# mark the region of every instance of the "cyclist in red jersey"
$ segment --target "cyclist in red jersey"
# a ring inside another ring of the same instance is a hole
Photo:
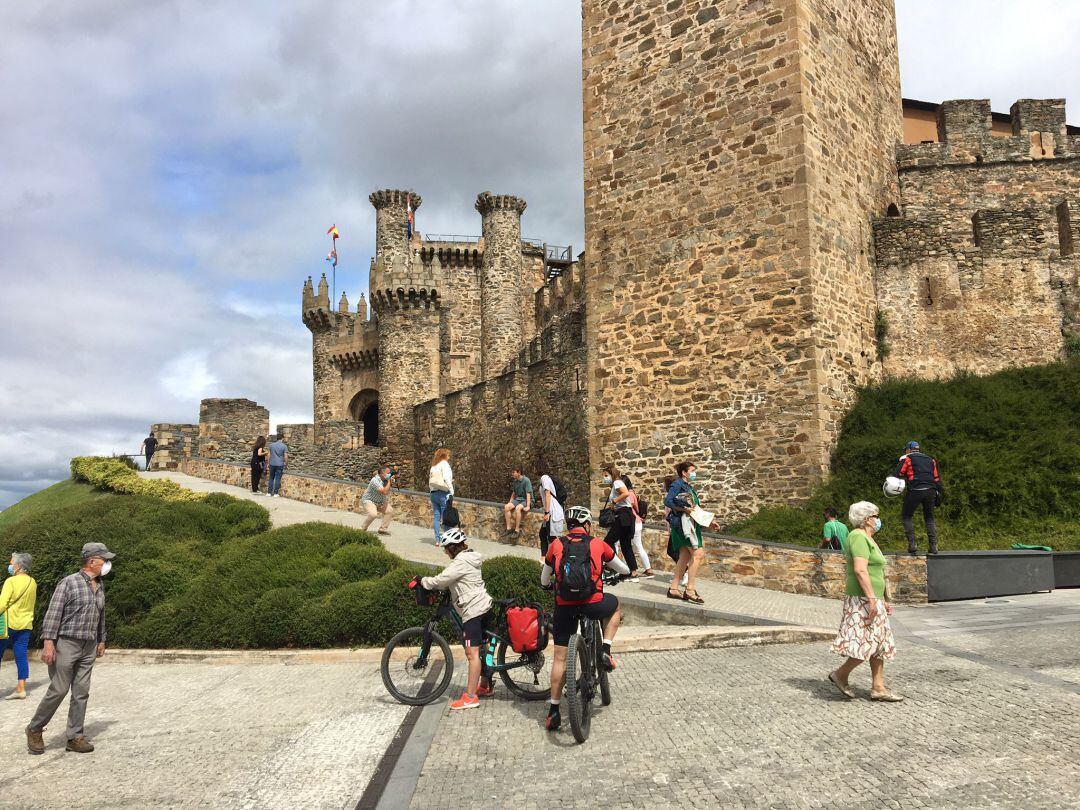
[[[588,507],[575,506],[566,510],[568,531],[566,538],[552,538],[541,574],[541,583],[545,588],[555,584],[555,608],[553,620],[554,652],[551,674],[551,694],[549,712],[545,725],[550,732],[561,726],[560,706],[565,676],[568,642],[575,632],[581,616],[599,619],[603,628],[602,665],[610,671],[615,669],[616,663],[611,654],[611,644],[618,629],[621,617],[617,597],[603,592],[602,569],[605,565],[620,574],[629,575],[629,569],[605,541],[590,535],[592,516]],[[591,585],[584,588],[580,599],[573,599],[565,595],[567,583],[576,574],[566,566],[574,552],[567,553],[567,549],[580,542],[587,542]]]

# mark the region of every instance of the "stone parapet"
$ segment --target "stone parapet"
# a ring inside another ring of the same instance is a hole
[[[706,560],[698,576],[723,582],[784,592],[835,598],[843,596],[845,579],[843,555],[837,552],[749,540],[705,533]],[[364,483],[295,474],[285,476],[283,488],[284,496],[326,507],[360,512]],[[925,558],[902,555],[888,555],[887,575],[891,594],[895,602],[913,604],[926,603]],[[463,528],[469,535],[496,542],[507,543],[503,530],[502,504],[455,497],[455,504],[461,514]],[[193,476],[237,486],[246,486],[248,472],[244,466],[210,459],[194,458],[183,461],[182,471]],[[427,528],[431,523],[431,505],[428,493],[398,490],[392,496],[395,520]],[[671,570],[671,561],[666,557],[667,531],[663,526],[647,525],[642,535],[655,569]],[[539,548],[538,533],[542,517],[537,511],[526,516],[518,544]]]
[[[199,426],[194,424],[158,423],[150,426],[150,432],[154,434],[158,442],[151,464],[151,470],[172,470],[177,469],[181,461],[195,453],[198,440]]]
[[[201,401],[197,450],[198,456],[246,463],[250,463],[251,451],[257,436],[266,436],[269,431],[269,413],[267,409],[248,399],[207,398]]]

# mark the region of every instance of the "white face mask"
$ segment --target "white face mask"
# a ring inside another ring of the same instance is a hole
[[[611,476],[610,476],[605,475],[603,479],[603,484],[606,485],[610,485],[612,484],[612,480]]]
[[[101,577],[109,574],[112,568],[112,562],[107,560],[103,564],[100,573]]]

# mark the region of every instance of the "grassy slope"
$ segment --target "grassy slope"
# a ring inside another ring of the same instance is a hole
[[[0,531],[26,518],[37,514],[104,497],[110,497],[107,493],[96,491],[89,485],[69,480],[65,480],[44,489],[27,497],[6,509],[0,512]]]
[[[964,376],[941,382],[893,380],[863,391],[844,423],[832,461],[832,473],[805,504],[764,509],[746,521],[730,526],[732,534],[791,543],[817,545],[824,506],[831,505],[844,513],[854,500],[869,500],[880,505],[885,526],[880,537],[884,548],[898,551],[906,547],[900,520],[900,499],[885,499],[880,488],[907,440],[920,439],[925,450],[939,460],[947,500],[937,514],[942,547],[948,549],[1006,549],[1014,542],[1051,545],[1056,549],[1080,549],[1080,358],[1065,362],[1008,371],[986,377]],[[916,534],[925,550],[921,515],[916,517]]]

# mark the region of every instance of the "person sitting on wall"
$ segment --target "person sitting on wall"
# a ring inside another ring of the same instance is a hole
[[[838,518],[838,514],[834,508],[830,507],[824,510],[825,523],[822,531],[823,537],[819,547],[842,551],[848,536],[848,529]]]
[[[529,478],[524,476],[521,466],[516,466],[511,470],[512,490],[510,499],[504,506],[505,533],[512,538],[520,535],[521,522],[524,514],[530,510],[532,503],[533,486]]]

